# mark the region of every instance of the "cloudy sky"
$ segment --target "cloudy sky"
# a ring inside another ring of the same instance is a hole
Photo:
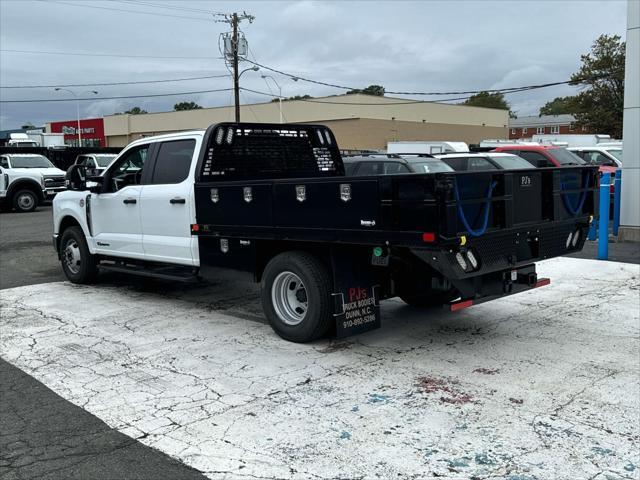
[[[389,91],[456,91],[519,86],[566,80],[580,65],[579,55],[588,51],[594,39],[603,33],[624,35],[626,26],[626,1],[387,1],[319,2],[111,0],[0,0],[0,100],[55,99],[73,98],[71,93],[53,90],[54,85],[134,82],[224,75],[228,73],[218,49],[219,36],[229,27],[207,12],[245,11],[255,16],[254,23],[241,23],[250,47],[250,59],[285,72],[333,84],[357,87],[380,83]],[[204,106],[231,105],[233,98],[230,91],[161,97],[102,100],[98,98],[178,93],[231,88],[230,77],[143,84],[68,87],[81,97],[95,96],[97,100],[80,102],[82,117],[107,115],[139,106],[149,111],[168,111],[179,101],[194,101]],[[39,126],[49,121],[75,119],[76,102],[40,102],[36,103],[0,103],[0,129],[15,128],[27,121]],[[261,73],[274,74],[285,96],[305,94],[320,96],[343,93],[339,89],[298,81],[270,72],[246,72],[242,78],[242,87],[269,92]],[[554,97],[573,93],[573,87],[561,86],[529,92],[513,93],[507,97],[517,115],[537,114],[538,107]],[[269,98],[244,91],[240,99],[244,103],[263,102]],[[6,87],[46,85],[30,89]],[[97,96],[86,91],[98,90]]]

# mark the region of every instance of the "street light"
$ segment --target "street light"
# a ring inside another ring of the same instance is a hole
[[[278,88],[279,92],[278,101],[279,99],[279,113],[280,121],[281,125],[283,122],[282,99],[282,89],[280,85],[273,76],[269,75],[261,75],[261,78],[264,79],[268,86],[267,78],[268,80],[268,78],[272,80]],[[291,77],[294,81],[298,82],[298,77]]]
[[[240,123],[240,89],[239,82],[241,75],[247,71],[258,71],[259,67],[255,65],[249,68],[242,70],[238,75],[237,70],[237,50],[236,48],[235,55],[236,59],[235,60],[234,75],[235,73],[234,79],[235,115],[235,119],[236,123]],[[237,47],[237,42],[235,46]]]
[[[78,145],[81,148],[81,138],[80,115],[80,102],[77,95],[74,91],[64,88],[57,87],[53,90],[58,91],[63,91],[68,92],[72,94],[76,100],[77,118]],[[85,91],[80,93],[85,93],[98,94],[98,92],[93,90]]]
[[[240,78],[242,74],[246,72],[247,71],[257,71],[261,68],[257,66],[252,66],[252,67],[242,70],[239,75],[238,78]]]

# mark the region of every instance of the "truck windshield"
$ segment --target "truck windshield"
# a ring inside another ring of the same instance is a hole
[[[569,151],[564,148],[555,148],[553,149],[548,149],[548,154],[558,161],[562,165],[581,165],[585,164],[585,161],[573,153]]]
[[[489,157],[503,169],[529,169],[533,166],[526,160],[516,155],[489,155]]]
[[[32,155],[26,156],[14,156],[10,158],[10,161],[12,168],[51,168],[55,166],[45,157],[41,155]]]
[[[109,166],[109,165],[116,156],[115,154],[111,155],[105,154],[101,154],[99,155],[95,155],[95,156],[98,166],[104,168]]]

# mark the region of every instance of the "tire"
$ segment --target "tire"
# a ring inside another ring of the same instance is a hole
[[[300,343],[310,342],[325,335],[332,324],[333,314],[331,296],[332,278],[326,268],[317,257],[305,252],[292,251],[277,255],[267,265],[263,273],[261,294],[263,309],[270,324],[276,333],[285,340]]]
[[[72,226],[63,231],[60,243],[60,258],[63,271],[65,275],[72,283],[81,284],[86,284],[91,283],[97,278],[97,267],[95,255],[90,254],[84,234],[81,228],[77,226]]]
[[[21,189],[13,194],[12,203],[13,207],[17,212],[24,213],[31,212],[35,210],[38,205],[38,196],[33,190],[29,189]]]

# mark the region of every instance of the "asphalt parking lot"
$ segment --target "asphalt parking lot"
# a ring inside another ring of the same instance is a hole
[[[57,264],[50,243],[49,209],[29,215],[2,214],[2,286],[20,282],[20,275],[4,275],[7,255],[17,252],[25,257],[26,286],[1,290],[0,368],[3,389],[0,427],[0,477],[5,478],[129,478],[429,478],[506,478],[513,480],[572,478],[616,479],[640,477],[640,381],[639,316],[640,266],[566,258],[540,263],[541,272],[553,279],[550,286],[452,314],[441,310],[416,310],[394,300],[383,302],[383,329],[340,341],[326,340],[307,345],[290,344],[276,337],[263,320],[256,286],[225,281],[192,287],[106,276],[95,286],[75,286],[54,277]],[[5,217],[20,231],[39,233],[42,243],[21,248],[19,237],[6,247]]]

